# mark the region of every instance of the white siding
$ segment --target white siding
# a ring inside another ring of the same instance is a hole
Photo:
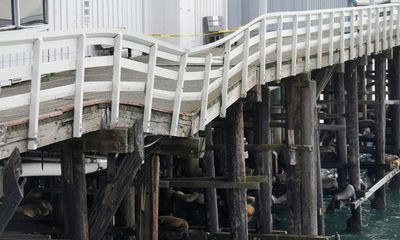
[[[156,33],[184,35],[183,37],[177,38],[162,38],[160,39],[183,47],[190,47],[204,44],[203,27],[203,17],[208,16],[223,16],[226,20],[227,8],[227,0],[152,0],[145,2],[144,19],[145,17],[144,30],[145,33]]]
[[[245,24],[249,22],[260,15],[266,12],[296,11],[309,10],[323,9],[336,8],[347,7],[350,1],[346,0],[229,0],[228,12],[229,20],[229,28],[237,27]],[[265,12],[265,6],[268,9]]]
[[[88,22],[85,22],[84,11],[84,0],[49,0],[49,29],[52,31],[61,31],[84,28],[124,28],[134,32],[143,32],[143,0],[86,0],[89,4],[89,12]]]

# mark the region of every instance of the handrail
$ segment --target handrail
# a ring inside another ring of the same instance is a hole
[[[257,85],[331,65],[343,63],[348,60],[379,52],[400,45],[400,3],[374,6],[297,12],[281,12],[260,16],[231,34],[213,43],[190,49],[185,49],[139,34],[134,34],[121,29],[107,30],[83,30],[64,33],[54,32],[0,34],[0,54],[28,52],[34,54],[26,59],[22,65],[0,68],[0,76],[12,79],[26,77],[33,79],[31,91],[23,94],[0,98],[0,111],[12,109],[23,106],[30,106],[28,144],[29,149],[36,149],[39,143],[37,141],[40,103],[69,96],[74,96],[74,123],[73,137],[82,136],[82,119],[83,97],[84,93],[111,92],[111,122],[114,127],[119,124],[119,107],[121,103],[121,92],[139,92],[144,94],[144,132],[151,132],[152,111],[155,107],[152,99],[159,99],[172,102],[173,107],[169,109],[172,113],[170,135],[179,136],[179,117],[182,112],[183,103],[191,102],[195,104],[197,110],[191,113],[200,126],[191,132],[203,131],[208,123],[218,116],[224,117],[228,107],[241,97],[245,97],[248,90]],[[75,83],[41,90],[41,75],[49,73],[69,71],[76,70]],[[112,81],[85,81],[84,76],[85,68],[112,67]],[[114,47],[114,55],[106,56],[86,57],[86,48],[93,45],[105,45]],[[142,81],[123,81],[121,77],[121,69],[128,69],[145,75]],[[45,59],[45,53],[57,48],[69,49],[65,58],[60,60]],[[123,50],[127,48],[150,56],[141,60],[123,57]],[[160,79],[173,80],[175,89],[155,87]],[[159,63],[160,58],[178,67],[174,70]],[[258,76],[254,78],[254,66],[261,67]],[[185,82],[193,82],[191,90],[185,89]]]

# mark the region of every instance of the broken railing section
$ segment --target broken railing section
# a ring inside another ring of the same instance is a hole
[[[20,186],[19,180],[21,173],[21,159],[19,149],[15,148],[8,160],[5,164],[4,169],[4,173],[2,177],[1,181],[3,185],[3,195],[0,199],[0,233],[4,232],[5,229],[8,223],[13,216],[18,206],[24,197],[23,186]]]

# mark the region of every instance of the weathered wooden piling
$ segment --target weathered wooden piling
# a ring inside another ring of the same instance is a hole
[[[24,197],[23,190],[19,184],[19,180],[21,173],[21,158],[19,149],[15,148],[9,158],[4,167],[4,173],[5,174],[1,175],[3,181],[4,187],[3,185],[4,196],[2,196],[0,207],[0,234],[4,231],[8,223],[13,216],[18,206]]]
[[[141,124],[137,123],[129,130],[129,135],[128,139],[127,153],[119,153],[117,157],[118,167],[116,173],[117,178],[113,182],[109,182],[103,187],[100,190],[95,196],[90,209],[89,220],[89,235],[91,240],[97,239],[101,239],[104,235],[119,207],[124,198],[131,188],[134,179],[144,159],[144,145],[143,132]],[[122,143],[116,145],[121,145]]]
[[[359,150],[359,133],[358,110],[358,97],[357,92],[358,88],[357,73],[357,65],[356,61],[352,60],[345,63],[345,85],[347,93],[347,97],[346,110],[347,114],[346,123],[347,130],[348,150],[348,159],[350,180],[350,184],[355,188],[356,192],[360,190],[360,173]],[[347,222],[347,228],[349,231],[356,232],[361,231],[361,207],[356,209],[352,209],[352,214],[351,218]]]
[[[270,151],[256,152],[255,175],[267,175],[267,183],[260,183],[260,189],[257,195],[257,220],[259,233],[268,234],[272,232],[272,219],[271,208],[272,186],[272,157]],[[256,144],[271,144],[270,113],[270,94],[268,86],[261,86],[262,96],[262,102],[256,103],[255,129],[254,127]]]
[[[393,59],[389,59],[389,89],[390,99],[393,100],[400,101],[400,51],[400,47],[394,47],[393,50]],[[399,103],[389,106],[389,110],[391,119],[391,134],[392,146],[396,151],[400,151],[400,102]],[[390,190],[400,191],[400,176],[399,174],[393,178],[389,185]]]
[[[300,136],[300,144],[304,146],[311,146],[313,151],[303,150],[301,154],[300,164],[301,168],[301,187],[302,223],[302,235],[318,235],[317,208],[317,165],[315,152],[316,148],[315,143],[315,133],[317,125],[316,108],[316,85],[315,81],[310,81],[310,74],[304,74],[301,84],[300,92],[301,110],[301,123],[300,127],[301,131]]]
[[[288,233],[290,234],[301,235],[302,224],[301,205],[301,172],[300,165],[298,161],[296,151],[290,148],[290,145],[294,145],[299,136],[296,132],[296,126],[298,119],[296,116],[300,116],[298,114],[299,99],[296,84],[298,80],[294,77],[287,79],[285,95],[286,99],[286,138],[287,150],[286,154],[287,162],[287,197],[288,219]]]
[[[385,176],[385,164],[386,122],[386,107],[385,103],[386,97],[386,59],[383,53],[375,56],[375,110],[375,143],[376,151],[375,155],[376,172],[375,172],[377,181]],[[372,203],[373,208],[382,209],[385,207],[385,186],[383,186],[375,193],[375,197]]]
[[[84,148],[82,141],[73,139],[68,142],[63,150],[61,163],[62,169],[62,177],[64,200],[65,226],[66,233],[71,239],[80,240],[89,240],[89,234],[87,204],[86,179],[85,170]]]
[[[207,229],[210,233],[214,233],[219,232],[218,210],[217,201],[217,193],[215,188],[205,189],[205,203],[206,209],[207,225]],[[216,176],[215,172],[214,151],[210,150],[213,145],[213,136],[211,123],[206,126],[205,132],[206,150],[203,160],[202,169],[204,177],[212,177],[212,178]]]
[[[158,240],[158,217],[159,195],[159,176],[160,172],[159,155],[152,155],[145,160],[144,169],[144,180],[141,185],[142,197],[142,201],[140,222],[140,228],[139,239]]]
[[[338,172],[338,185],[340,189],[344,189],[346,187],[348,174],[347,163],[348,162],[347,155],[346,127],[342,130],[336,132],[336,150],[338,158],[339,165]],[[338,125],[346,126],[346,119],[345,115],[346,111],[345,97],[344,74],[344,65],[338,65],[336,69],[335,80],[334,82],[335,86],[335,98],[338,102],[336,105],[336,113],[339,115],[335,123]]]
[[[225,140],[227,152],[226,165],[228,181],[237,182],[245,182],[245,170],[244,147],[244,134],[243,111],[243,103],[239,100],[229,108],[227,116],[224,122],[225,134],[226,140]],[[233,189],[228,191],[231,195],[228,199],[228,206],[230,210],[230,224],[233,240],[244,240],[248,239],[248,233],[246,203],[246,189]]]

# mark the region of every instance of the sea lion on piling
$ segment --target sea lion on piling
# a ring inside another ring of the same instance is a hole
[[[328,208],[332,210],[338,208],[340,208],[342,202],[347,203],[357,199],[354,187],[352,185],[348,184],[344,190],[340,192],[335,194],[332,199],[331,203],[330,203]]]
[[[335,194],[333,198],[336,201],[342,201],[346,202],[351,201],[356,199],[356,196],[354,187],[352,185],[348,184],[344,190],[340,192]]]

